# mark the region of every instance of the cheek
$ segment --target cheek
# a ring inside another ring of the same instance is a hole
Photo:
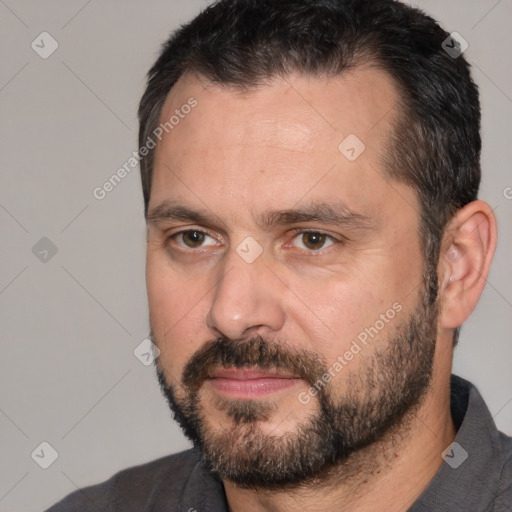
[[[413,264],[406,271],[397,269],[392,259],[385,261],[380,259],[379,264],[362,268],[352,267],[350,272],[342,272],[311,283],[304,280],[297,280],[290,286],[302,302],[296,299],[289,304],[289,311],[298,326],[298,332],[305,333],[309,344],[307,348],[322,356],[328,367],[351,350],[346,360],[350,361],[350,366],[353,370],[358,367],[361,355],[367,356],[372,354],[378,345],[387,345],[400,322],[404,321],[404,314],[413,295],[410,294],[413,275],[418,271]]]
[[[368,322],[368,318],[373,318],[376,298],[371,291],[365,291],[364,283],[345,279],[337,280],[334,276],[324,282],[320,290],[316,287],[308,287],[306,283],[301,283],[301,289],[297,294],[309,308],[305,309],[303,305],[294,308],[293,315],[301,331],[306,334],[310,345],[308,348],[323,357],[325,363],[330,366],[350,348],[351,343],[357,336]]]
[[[178,273],[154,264],[148,259],[146,277],[150,318],[151,325],[155,341],[160,351],[160,361],[162,366],[170,376],[178,376],[194,351],[200,347],[205,336],[201,331],[200,326],[204,324],[204,314],[201,298],[204,294]]]

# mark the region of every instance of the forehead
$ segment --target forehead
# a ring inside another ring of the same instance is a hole
[[[197,99],[201,118],[208,121],[208,125],[203,127],[207,132],[213,127],[232,125],[242,129],[228,134],[233,145],[252,134],[271,140],[291,149],[311,149],[315,133],[318,139],[330,131],[341,135],[358,131],[360,136],[365,136],[385,117],[392,122],[392,116],[388,117],[399,99],[397,90],[389,74],[375,67],[359,67],[335,77],[314,77],[292,74],[271,79],[267,83],[248,90],[225,85],[213,84],[205,79],[197,78],[189,74],[183,76],[171,90],[166,99],[160,117],[160,123],[164,123],[192,97]],[[222,136],[225,132],[210,132],[208,138]],[[172,131],[170,137],[176,136],[179,141],[181,129]],[[198,139],[203,134],[196,125]]]
[[[176,122],[157,146],[150,206],[168,199],[197,203],[198,199],[208,207],[225,207],[229,198],[245,210],[257,211],[257,206],[291,206],[307,194],[313,199],[340,196],[349,204],[377,209],[375,193],[388,187],[380,161],[397,117],[399,99],[396,87],[388,74],[375,68],[357,68],[338,77],[316,78],[294,75],[276,78],[267,84],[245,91],[207,82],[191,76],[183,76],[168,94],[159,120],[163,125],[174,115]],[[197,104],[193,109],[183,108],[192,98]],[[215,197],[224,199],[223,205],[215,204]]]

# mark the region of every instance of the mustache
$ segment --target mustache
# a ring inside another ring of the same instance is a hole
[[[256,336],[247,340],[235,341],[222,337],[206,343],[191,356],[182,373],[182,382],[183,386],[196,391],[208,377],[211,372],[220,367],[241,369],[254,366],[263,370],[282,370],[306,381],[312,386],[327,370],[326,366],[316,353],[310,351],[293,349],[284,343],[269,342],[260,336]]]

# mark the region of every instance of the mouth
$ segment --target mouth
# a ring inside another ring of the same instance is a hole
[[[249,368],[245,369],[235,368],[219,368],[210,373],[206,382],[212,387],[214,391],[220,394],[231,398],[244,399],[255,399],[264,397],[290,388],[298,385],[302,381],[298,377],[280,372],[270,370],[264,371]]]

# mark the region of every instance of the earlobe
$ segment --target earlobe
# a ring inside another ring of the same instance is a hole
[[[496,248],[497,238],[497,229],[495,217],[489,205],[482,201],[478,200],[470,203],[458,211],[450,222],[445,231],[438,269],[440,282],[440,299],[441,303],[440,320],[440,328],[452,329],[461,325],[470,315],[476,306],[485,285],[489,272],[491,262]]]

